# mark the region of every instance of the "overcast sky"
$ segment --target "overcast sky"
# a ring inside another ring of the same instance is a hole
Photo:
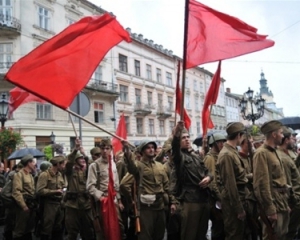
[[[219,11],[236,17],[257,28],[259,33],[269,35],[269,38],[275,41],[275,46],[258,52],[245,55],[241,57],[223,61],[222,66],[222,77],[226,79],[225,87],[231,88],[231,92],[236,93],[244,93],[250,87],[257,93],[259,90],[259,84],[261,69],[265,74],[269,88],[273,93],[277,108],[282,106],[285,116],[300,116],[300,100],[300,72],[300,17],[299,13],[300,9],[300,0],[285,0],[283,1],[273,0],[203,0],[200,2]],[[164,46],[162,47],[172,50],[178,56],[182,57],[184,12],[184,0],[90,0],[90,1],[117,16],[118,20],[124,28],[130,27],[133,33],[143,34],[144,38],[151,39],[156,43]],[[217,67],[216,63],[202,65],[201,66],[214,73]]]

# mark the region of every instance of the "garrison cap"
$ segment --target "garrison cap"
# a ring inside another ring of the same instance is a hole
[[[184,134],[189,134],[188,130],[185,128],[183,128],[181,134],[181,135]]]
[[[256,143],[264,141],[265,138],[263,134],[258,134],[260,135],[256,135],[252,136],[253,139],[253,143]]]
[[[147,145],[149,144],[153,144],[156,151],[157,147],[157,145],[155,141],[145,141],[141,143],[138,148],[140,153],[141,152],[142,152]]]
[[[226,131],[228,135],[233,135],[233,134],[245,131],[245,127],[242,123],[238,122],[232,122],[228,124],[226,128]]]
[[[23,166],[26,165],[27,162],[33,160],[34,159],[33,155],[29,154],[28,154],[24,156],[23,156],[21,160],[22,161],[20,161]]]
[[[276,120],[270,120],[272,121],[265,122],[261,127],[261,131],[265,136],[268,133],[279,130],[283,125],[282,124],[282,123]]]
[[[65,157],[63,156],[57,156],[53,157],[51,160],[50,158],[50,163],[53,164],[55,164],[65,161]]]
[[[214,134],[209,137],[209,141],[208,144],[210,145],[216,142],[221,141],[226,141],[226,139],[225,135],[224,135],[220,133],[216,133]]]
[[[282,128],[284,137],[289,137],[293,134],[292,133],[288,127],[284,126]]]
[[[51,163],[47,161],[43,161],[40,165],[40,169],[41,171],[45,171],[49,169],[52,165]]]
[[[100,154],[101,152],[100,148],[99,147],[95,147],[91,149],[90,152],[91,155]]]
[[[100,143],[100,147],[108,146],[112,146],[111,140],[109,138],[106,138],[102,139]]]

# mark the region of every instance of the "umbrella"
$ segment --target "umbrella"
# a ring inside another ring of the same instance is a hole
[[[11,160],[20,159],[26,155],[29,154],[33,155],[33,157],[37,158],[46,156],[44,155],[45,154],[40,151],[40,150],[33,148],[23,148],[25,149],[20,149],[13,152],[8,158],[8,160]]]
[[[298,129],[300,129],[300,117],[287,117],[277,120],[280,121],[282,124],[295,130]]]
[[[227,134],[225,130],[214,130],[216,131],[211,131],[207,133],[207,141],[209,141],[209,136],[210,138],[213,134],[217,133],[220,133],[226,136],[227,136]],[[197,145],[198,147],[202,146],[203,140],[203,134],[200,134],[193,142],[193,144]]]

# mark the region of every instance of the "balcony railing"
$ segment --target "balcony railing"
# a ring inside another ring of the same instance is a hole
[[[157,109],[157,116],[160,118],[167,118],[172,116],[172,114],[173,110],[168,106],[163,106],[159,105]]]
[[[134,111],[138,114],[143,115],[147,115],[151,113],[152,112],[151,105],[142,103],[136,103],[134,106]]]
[[[118,91],[118,86],[119,85],[108,82],[95,80],[92,80],[92,81],[88,86],[94,89],[101,91],[117,93]]]
[[[18,31],[22,30],[21,29],[21,25],[19,20],[14,17],[13,17],[9,15],[5,15],[1,13],[0,14],[0,27],[4,26],[5,27],[16,29]]]
[[[14,63],[15,62],[0,62],[0,74],[4,74],[7,73],[7,72],[9,69]]]

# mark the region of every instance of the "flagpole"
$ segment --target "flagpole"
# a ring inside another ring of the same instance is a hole
[[[175,112],[175,125],[177,122],[177,96],[178,98],[177,94],[177,90],[178,91],[177,87],[179,87],[180,75],[180,60],[178,60],[177,70],[177,74],[176,89],[176,97]],[[181,112],[180,113],[181,115]]]
[[[184,26],[184,33],[183,52],[183,64],[182,81],[182,85],[181,89],[182,91],[181,108],[181,112],[180,114],[181,120],[184,120],[184,108],[185,90],[185,85],[186,67],[187,44],[188,32],[188,28],[189,10],[189,0],[186,0],[185,3]]]
[[[75,127],[74,122],[72,118],[72,116],[69,112],[69,117],[71,121],[72,126],[75,134],[76,138],[78,138],[78,135]]]
[[[86,119],[80,115],[74,112],[69,109],[67,109],[61,108],[61,109],[78,118],[79,118],[87,123],[88,123],[93,126],[110,135],[113,137],[114,137],[120,140],[121,141],[125,141],[127,140],[123,139],[116,135],[104,129],[92,122]],[[128,143],[131,147],[135,148],[132,144]]]

